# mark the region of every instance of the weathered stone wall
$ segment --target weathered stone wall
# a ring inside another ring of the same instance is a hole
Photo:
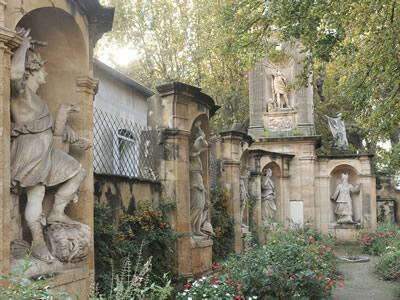
[[[396,222],[399,223],[400,219],[400,191],[395,188],[396,184],[394,177],[386,174],[382,174],[377,176],[376,182],[377,198],[377,206],[380,202],[389,201],[394,201],[394,206],[395,204],[394,210],[395,214],[394,215]],[[379,214],[379,210],[377,213]]]
[[[114,217],[116,222],[118,223],[118,218],[122,212],[131,212],[142,205],[150,205],[154,207],[158,207],[161,195],[160,183],[156,182],[113,176],[103,175],[94,175],[94,202],[100,202],[109,204],[112,208],[116,209]]]

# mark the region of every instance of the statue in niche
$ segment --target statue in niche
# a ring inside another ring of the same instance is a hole
[[[289,102],[288,95],[288,91],[287,80],[281,71],[273,64],[269,63],[268,67],[273,70],[271,76],[271,81],[272,99],[267,100],[267,109],[269,112],[284,109],[284,108],[291,109]]]
[[[337,223],[342,224],[354,224],[353,215],[353,207],[352,203],[351,194],[360,192],[360,183],[355,187],[351,184],[348,183],[348,173],[343,173],[341,177],[341,182],[338,184],[334,193],[331,197],[331,201],[332,200],[336,202],[336,207],[334,212],[337,218]]]
[[[345,124],[343,120],[341,119],[342,115],[343,114],[339,113],[338,112],[337,117],[333,118],[328,116],[325,116],[327,120],[329,127],[334,139],[334,146],[340,150],[344,150],[348,149],[348,142],[346,132]]]
[[[272,178],[272,171],[269,167],[263,176],[261,180],[261,189],[262,211],[262,217],[263,223],[267,225],[273,223],[275,220],[276,210],[277,212],[276,201],[275,187]]]
[[[190,152],[190,213],[192,233],[195,236],[205,237],[214,234],[212,226],[209,221],[208,211],[209,207],[207,191],[204,185],[203,176],[203,168],[201,158],[201,153],[208,150],[208,143],[205,134],[201,128],[201,120],[195,122],[194,127],[198,130]]]
[[[54,256],[50,252],[46,244],[43,233],[44,225],[58,224],[61,228],[63,224],[78,226],[82,224],[71,219],[64,212],[67,205],[72,201],[76,202],[78,199],[77,192],[85,176],[85,171],[79,162],[67,153],[61,144],[76,144],[81,148],[86,150],[89,146],[87,140],[80,138],[66,123],[68,114],[77,110],[77,106],[70,104],[65,104],[61,106],[56,122],[51,117],[47,104],[37,93],[39,87],[46,82],[47,73],[44,68],[45,63],[35,47],[44,43],[32,40],[30,36],[30,30],[18,29],[17,31],[23,38],[23,42],[13,55],[11,67],[11,117],[12,121],[11,136],[11,182],[13,191],[27,191],[27,202],[24,215],[32,237],[31,253],[34,258],[49,263],[56,261]],[[42,205],[47,187],[57,187],[53,206],[48,216],[44,216]],[[57,143],[57,132],[62,136],[62,143]]]
[[[250,196],[246,185],[247,177],[243,176],[240,176],[240,217],[241,225],[242,229],[246,231],[248,228],[248,224],[245,223],[244,218],[244,212],[248,203]]]

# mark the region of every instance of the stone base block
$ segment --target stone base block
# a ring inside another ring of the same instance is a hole
[[[333,235],[338,241],[356,241],[358,237],[359,232],[362,227],[359,223],[354,223],[356,224],[329,224],[328,229],[329,233]]]
[[[203,240],[192,239],[192,272],[194,276],[196,276],[210,272],[212,267],[212,249],[213,241],[210,239],[201,239]]]

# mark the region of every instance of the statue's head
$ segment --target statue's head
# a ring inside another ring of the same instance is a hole
[[[32,50],[27,51],[25,66],[25,72],[24,77],[26,81],[30,78],[34,79],[37,83],[39,85],[46,83],[47,73],[45,70],[44,65],[47,61],[43,60],[38,52],[33,50]]]
[[[343,173],[342,176],[342,182],[347,183],[348,181],[348,173]]]
[[[265,172],[265,176],[270,177],[272,176],[272,170],[269,168],[267,168]]]

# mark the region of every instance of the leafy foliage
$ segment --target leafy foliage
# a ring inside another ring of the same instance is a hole
[[[229,299],[318,299],[329,296],[337,282],[336,263],[335,257],[332,249],[333,241],[312,229],[307,228],[289,231],[280,229],[270,235],[268,243],[262,247],[255,247],[241,255],[232,255],[220,268],[214,268],[214,274],[196,281],[187,283],[179,299],[202,299],[204,293],[208,298]]]
[[[378,273],[386,280],[400,280],[400,226],[393,224],[380,224],[378,227],[376,232],[365,232],[360,235],[360,239],[364,252],[371,254],[380,256],[376,268]]]
[[[118,273],[123,266],[124,260],[128,258],[132,261],[147,260],[152,256],[153,267],[150,275],[150,280],[161,285],[164,284],[163,276],[167,273],[173,276],[173,260],[172,256],[174,247],[175,235],[171,229],[166,216],[162,211],[149,207],[145,207],[138,209],[131,214],[125,214],[120,218],[118,226],[112,222],[112,211],[108,205],[97,203],[95,205],[95,230],[94,234],[95,240],[95,247],[96,281],[101,293],[110,290],[112,281],[112,271]]]
[[[295,39],[302,42],[309,54],[309,65],[313,71],[316,94],[316,110],[321,114],[316,117],[318,129],[322,131],[326,142],[330,135],[323,129],[327,127],[321,115],[341,112],[358,137],[354,144],[358,148],[366,146],[373,154],[378,147],[379,155],[378,166],[388,166],[395,171],[399,170],[400,165],[397,158],[399,149],[394,147],[390,154],[377,146],[379,142],[389,140],[396,145],[399,141],[398,125],[400,118],[399,102],[400,94],[400,51],[399,47],[400,31],[400,2],[396,0],[357,0],[345,1],[323,0],[312,1],[268,0],[267,18],[277,29],[275,34],[285,40]]]
[[[225,129],[235,122],[245,123],[248,116],[248,89],[247,74],[256,60],[264,54],[265,36],[267,26],[263,17],[265,8],[263,0],[252,1],[248,0],[234,1],[230,0],[216,1],[196,0],[192,1],[186,0],[173,1],[169,0],[110,0],[106,3],[116,7],[116,13],[113,31],[103,40],[98,49],[99,53],[106,51],[110,43],[124,46],[131,45],[138,53],[138,58],[126,67],[116,66],[152,88],[161,83],[174,80],[183,82],[201,87],[207,93],[222,107],[215,119],[215,128]],[[247,33],[239,35],[238,31]]]
[[[226,258],[226,256],[233,252],[234,232],[234,221],[232,217],[227,213],[227,206],[229,199],[230,195],[226,190],[219,186],[211,193],[212,210],[211,219],[214,229],[215,233],[215,237],[213,239],[213,259],[217,261],[221,260]]]
[[[5,285],[0,285],[0,299],[17,300],[40,300],[44,299],[46,300],[59,299],[63,299],[67,300],[72,299],[68,294],[64,292],[56,291],[50,289],[49,282],[44,278],[33,279],[27,278],[24,274],[29,268],[31,263],[28,256],[23,262],[23,263],[16,267],[10,274],[4,275],[0,275],[0,280],[3,280],[9,284]]]
[[[135,268],[133,269],[129,258],[125,259],[120,270],[119,274],[113,274],[112,277],[110,289],[106,294],[99,294],[90,298],[94,300],[103,300],[112,299],[127,300],[155,299],[159,300],[167,299],[171,295],[173,288],[165,273],[163,277],[164,282],[163,286],[158,285],[153,282],[153,284],[149,279],[149,273],[152,267],[151,262],[152,258],[150,257],[142,266],[141,261],[141,254],[140,252]]]

